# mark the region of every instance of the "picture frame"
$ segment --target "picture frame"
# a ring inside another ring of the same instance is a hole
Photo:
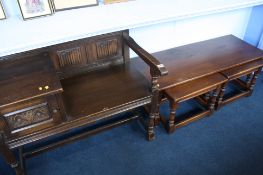
[[[18,2],[21,13],[24,20],[26,20],[40,17],[52,15],[53,14],[52,3],[49,1],[51,0],[17,0]]]
[[[60,11],[74,9],[80,8],[93,6],[97,6],[98,4],[98,0],[73,0],[75,1],[71,0],[52,0],[53,6],[55,12]]]
[[[2,20],[6,19],[6,15],[2,4],[1,0],[0,1],[0,20]]]
[[[129,0],[104,0],[104,4],[111,4],[115,3],[126,2],[131,1]]]

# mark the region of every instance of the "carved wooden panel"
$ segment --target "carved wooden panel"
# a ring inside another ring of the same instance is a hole
[[[97,55],[98,59],[104,59],[104,58],[116,56],[118,53],[118,40],[116,39],[109,39],[111,40],[107,40],[101,41],[96,43],[97,51]]]
[[[48,47],[49,53],[54,64],[56,70],[60,79],[64,79],[88,72],[115,64],[120,64],[124,62],[129,60],[129,49],[123,42],[123,35],[128,35],[128,31],[119,31],[121,32],[116,32],[82,39],[65,43],[60,44],[53,46]]]
[[[29,127],[30,125],[34,125],[48,120],[51,119],[51,116],[49,112],[48,106],[45,102],[45,104],[42,104],[38,105],[25,109],[12,113],[6,114],[4,115],[6,118],[7,123],[11,130],[11,131],[18,130],[22,128]]]
[[[73,47],[75,48],[64,49],[66,50],[57,51],[57,53],[59,60],[59,64],[61,68],[68,66],[83,64],[81,63],[85,62],[85,58],[82,54],[81,49],[81,47]]]

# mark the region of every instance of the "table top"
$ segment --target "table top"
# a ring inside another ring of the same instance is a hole
[[[232,35],[225,36],[200,42],[195,43],[179,47],[174,48],[152,54],[168,69],[168,75],[159,78],[160,89],[162,90],[181,84],[188,82],[195,79],[199,78],[229,69],[249,62],[255,60],[263,58],[263,51],[260,50],[250,45],[238,38]],[[150,77],[149,70],[144,63],[137,58],[138,66],[138,70],[140,71],[148,78]]]
[[[216,73],[199,79],[194,81],[176,86],[172,88],[170,88],[165,91],[166,97],[175,102],[180,102],[185,101],[192,98],[197,96],[200,94],[202,94],[215,89],[219,85],[226,82],[227,80],[227,78],[223,75],[219,73]]]
[[[255,71],[256,70],[257,70],[261,67],[263,66],[263,59],[261,59],[259,60],[253,61],[243,65],[235,67],[236,68],[229,69],[222,72],[222,74],[226,76],[229,79],[236,79],[234,78],[239,77],[243,75],[248,74]]]

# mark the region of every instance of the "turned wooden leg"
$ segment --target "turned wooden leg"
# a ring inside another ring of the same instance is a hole
[[[24,151],[23,146],[22,146],[20,147],[19,148],[19,158],[20,166],[22,170],[24,173],[24,175],[26,175],[27,174],[26,169],[26,164],[25,159],[23,155]]]
[[[160,119],[160,106],[162,98],[162,94],[160,91],[158,97],[157,110],[155,116],[155,122],[154,120],[155,126],[158,126],[159,125],[161,120]]]
[[[155,123],[155,119],[158,108],[158,101],[159,93],[156,86],[158,85],[154,84],[153,86],[152,93],[153,91],[152,95],[153,94],[151,102],[149,118],[148,124],[147,139],[148,140],[150,141],[154,139],[155,138],[154,129]],[[154,83],[157,81],[153,81]]]
[[[152,77],[152,82],[151,80],[152,86],[152,95],[150,111],[149,118],[148,126],[147,139],[150,141],[154,139],[155,137],[154,131],[155,121],[156,116],[158,115],[159,118],[158,103],[159,105],[159,90],[158,77],[156,72],[152,69],[151,68],[150,73]]]
[[[247,87],[249,87],[249,83],[250,84],[254,73],[251,73],[247,75],[246,79],[245,83],[246,82]]]
[[[204,94],[204,98],[207,102],[210,98],[210,92],[208,92]]]
[[[178,104],[179,103],[174,102],[170,102],[170,111],[169,120],[168,124],[167,131],[169,134],[173,133],[175,130],[175,119],[176,111]]]
[[[213,113],[215,109],[215,105],[217,100],[218,95],[221,91],[221,86],[218,86],[213,92],[211,98],[209,106],[209,110],[211,111],[211,115]]]
[[[248,88],[249,88],[250,93],[248,94],[251,95],[253,93],[254,87],[256,83],[256,81],[260,72],[261,72],[262,68],[260,68],[256,71],[255,71],[250,83]]]
[[[151,141],[155,139],[154,128],[154,124],[155,114],[150,114],[149,118],[150,117],[148,124],[147,139],[149,141]]]
[[[158,98],[158,93],[154,93],[153,98],[152,96],[152,101],[150,111],[148,124],[147,139],[149,141],[150,141],[154,140],[155,136],[154,132],[155,120],[157,108]]]
[[[15,170],[16,174],[17,175],[24,175],[23,171],[20,166],[13,153],[12,152],[5,143],[4,141],[4,137],[3,134],[0,134],[0,155],[1,153],[3,157],[6,162],[7,163]]]
[[[157,126],[160,124],[160,113],[158,111],[155,115],[154,125]],[[159,107],[158,108],[159,110]]]
[[[218,99],[216,103],[216,109],[215,107],[216,110],[220,109],[224,96],[226,88],[227,83],[223,83],[225,84],[222,84],[221,89],[218,95]]]

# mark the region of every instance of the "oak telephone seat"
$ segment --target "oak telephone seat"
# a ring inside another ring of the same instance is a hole
[[[158,102],[158,78],[167,74],[167,70],[159,61],[144,50],[129,36],[128,31],[121,31],[113,33],[92,37],[35,50],[2,58],[0,64],[0,153],[8,164],[15,170],[17,175],[26,174],[25,159],[65,144],[113,127],[123,124],[141,117],[136,111],[138,107],[150,104],[151,108],[146,127],[147,131],[147,139],[152,140],[154,137],[154,119],[156,112],[156,106]],[[103,125],[83,133],[46,145],[27,151],[22,148],[26,145],[41,141],[56,135],[62,134],[75,128],[92,125],[101,121],[109,121]],[[136,61],[130,60],[129,51],[130,48],[137,53],[140,58],[149,66],[152,79],[149,82],[137,69]],[[113,120],[116,115],[127,111],[131,111],[131,115]],[[15,156],[12,150],[19,149],[19,161]]]
[[[46,151],[116,126],[142,118],[137,109],[143,106],[149,106],[146,127],[148,140],[152,140],[154,136],[154,126],[162,122],[170,133],[179,127],[213,113],[215,106],[226,102],[223,90],[230,80],[235,80],[235,84],[241,86],[245,95],[249,95],[253,89],[256,78],[262,67],[263,52],[232,35],[223,36],[209,40],[178,47],[155,53],[151,55],[142,48],[131,38],[127,30],[83,39],[51,46],[1,58],[0,67],[0,153],[11,167],[15,170],[17,175],[26,174],[25,159]],[[59,135],[77,128],[85,127],[87,126],[97,126],[85,132],[28,151],[23,149],[25,145],[40,141],[44,141],[52,136]],[[203,111],[196,115],[191,115],[181,121],[174,115],[179,103],[194,98],[202,107]],[[159,115],[160,98],[163,93],[171,105],[170,117],[168,121]],[[140,58],[130,59],[129,52],[130,47]],[[248,76],[244,84],[237,78],[247,74]],[[115,118],[117,114],[122,114],[129,111],[131,115]],[[19,160],[14,156],[13,149],[19,149]],[[100,121],[104,125],[96,125]]]

